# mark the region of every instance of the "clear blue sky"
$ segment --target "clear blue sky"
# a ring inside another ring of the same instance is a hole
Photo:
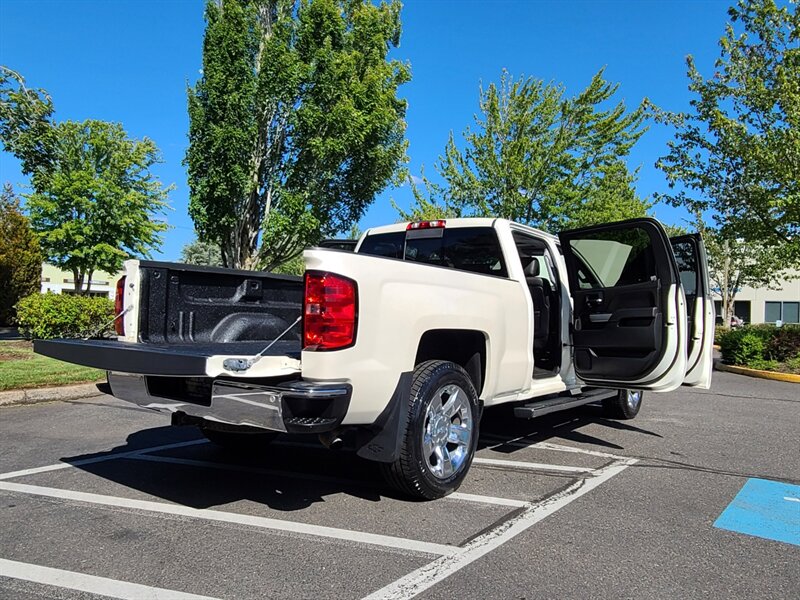
[[[620,83],[619,96],[632,108],[646,96],[662,108],[679,111],[688,108],[685,56],[692,53],[703,73],[709,73],[719,52],[717,43],[724,30],[730,0],[548,0],[406,0],[402,15],[403,36],[394,56],[411,63],[413,79],[399,91],[408,100],[407,129],[411,173],[418,175],[423,164],[429,177],[451,130],[459,136],[477,110],[479,84],[498,80],[503,67],[516,76],[525,75],[565,84],[570,95],[581,90],[599,68],[606,66],[606,79]],[[199,77],[204,20],[202,0],[0,0],[0,63],[22,73],[30,86],[46,88],[54,99],[57,120],[93,118],[121,122],[131,136],[152,138],[162,151],[164,161],[155,171],[164,183],[175,183],[168,220],[172,227],[157,258],[177,260],[181,247],[193,237],[192,223],[187,213],[188,190],[182,161],[187,143],[186,83]],[[641,167],[638,192],[644,197],[666,189],[665,177],[652,164],[665,153],[670,131],[653,126],[635,147],[628,161],[631,168]],[[382,192],[360,224],[363,228],[397,220],[390,198],[405,207],[412,201],[407,186]],[[0,153],[0,180],[12,182],[18,189],[26,182],[13,158]],[[686,216],[675,209],[658,205],[655,215],[672,224]]]

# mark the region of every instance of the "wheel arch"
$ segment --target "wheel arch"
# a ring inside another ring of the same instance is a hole
[[[425,332],[421,337],[418,345],[414,364],[418,365],[429,360],[443,360],[452,362],[462,367],[468,373],[479,398],[484,388],[488,353],[488,335],[480,330],[457,329],[433,329]]]

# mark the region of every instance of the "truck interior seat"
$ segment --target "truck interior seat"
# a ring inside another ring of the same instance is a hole
[[[537,352],[546,349],[550,332],[550,302],[552,291],[549,281],[540,277],[540,265],[536,257],[531,257],[530,263],[525,268],[526,281],[530,292],[534,309],[534,359]]]

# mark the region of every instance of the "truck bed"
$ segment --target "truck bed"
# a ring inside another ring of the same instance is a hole
[[[303,278],[264,272],[248,271],[149,261],[129,261],[126,265],[126,304],[132,307],[131,317],[125,317],[126,333],[120,339],[70,340],[37,340],[33,347],[37,353],[64,361],[109,371],[145,375],[186,377],[215,376],[236,373],[244,377],[267,377],[299,371],[302,327],[296,322],[302,311]],[[251,360],[267,347],[271,346],[257,362],[257,367],[240,372],[228,368],[227,359]]]

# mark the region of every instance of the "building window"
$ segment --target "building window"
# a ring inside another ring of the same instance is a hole
[[[783,318],[782,320],[786,323],[800,323],[800,302],[783,302]]]
[[[736,300],[734,303],[734,308],[733,312],[735,316],[742,320],[743,323],[751,323],[751,303],[749,300],[745,301],[740,301]],[[722,302],[718,300],[714,300],[716,320],[717,325],[722,325]]]
[[[800,302],[765,302],[765,323],[774,323],[779,320],[785,323],[800,323]]]

